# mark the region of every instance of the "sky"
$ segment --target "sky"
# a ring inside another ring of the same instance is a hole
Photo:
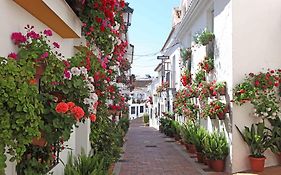
[[[152,76],[156,76],[154,70],[161,60],[157,60],[157,56],[161,54],[159,52],[164,44],[172,28],[172,12],[173,8],[179,6],[180,2],[179,0],[125,0],[128,2],[130,7],[134,9],[132,17],[131,25],[129,28],[129,42],[135,46],[134,57],[132,67],[132,73],[136,75],[136,76],[145,77],[146,73]],[[158,55],[153,55],[153,54],[158,52]],[[148,56],[142,56],[144,55],[150,55]]]

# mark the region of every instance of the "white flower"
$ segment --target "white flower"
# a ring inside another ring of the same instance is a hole
[[[87,98],[85,98],[83,102],[85,104],[91,104],[91,99]]]
[[[94,78],[92,77],[88,77],[88,80],[92,83],[94,83]]]
[[[83,66],[84,67],[80,67],[80,70],[83,75],[87,75],[87,69]]]
[[[113,104],[113,100],[109,99],[107,100],[107,104],[112,105]]]
[[[93,85],[89,83],[89,84],[86,85],[90,92],[94,92],[95,90],[95,89],[94,85]]]
[[[75,76],[79,76],[81,73],[80,69],[76,67],[72,67],[71,69],[71,73]]]
[[[5,59],[4,58],[1,62],[1,64],[7,64],[8,61]]]
[[[273,112],[272,115],[275,116],[278,114],[275,112]]]
[[[268,113],[270,110],[271,112],[271,108],[267,108]]]
[[[268,113],[264,113],[264,116],[267,117],[268,115]]]
[[[254,112],[258,111],[256,110],[258,109],[254,109]]]
[[[98,101],[98,97],[96,93],[90,93],[90,98],[94,100],[94,101]]]
[[[107,83],[107,80],[104,80],[104,83]]]

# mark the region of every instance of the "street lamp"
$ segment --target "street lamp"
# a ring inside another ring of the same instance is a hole
[[[123,15],[126,28],[126,33],[128,29],[128,28],[131,24],[131,19],[134,9],[133,10],[130,6],[129,8],[129,3],[127,3],[129,2],[125,3],[125,6],[123,10]]]

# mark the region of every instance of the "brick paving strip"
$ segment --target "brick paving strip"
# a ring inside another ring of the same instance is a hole
[[[121,158],[116,164],[114,170],[114,175],[207,175],[191,157],[185,152],[181,146],[176,143],[173,139],[166,137],[158,131],[152,128],[144,126],[141,117],[131,122],[129,131],[126,136],[126,142],[123,148],[124,152]]]

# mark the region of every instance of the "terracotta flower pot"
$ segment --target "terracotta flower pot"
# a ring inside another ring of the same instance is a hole
[[[225,119],[225,115],[226,113],[225,112],[221,112],[220,114],[219,112],[217,116],[219,120],[224,120]]]
[[[207,161],[206,159],[208,167],[211,169],[212,169],[212,167],[211,160],[207,158]]]
[[[260,172],[264,171],[264,166],[266,157],[257,158],[250,156],[249,157],[251,168],[251,170],[254,172]]]
[[[203,163],[206,165],[208,165],[208,158],[205,156],[203,156]]]
[[[224,88],[220,88],[216,91],[221,95],[225,95],[226,93],[226,88],[222,87]]]
[[[211,160],[211,166],[214,171],[219,172],[223,172],[225,168],[225,160]]]
[[[280,152],[278,153],[277,154],[277,155],[279,159],[279,163],[281,164],[281,152]]]
[[[196,153],[196,148],[194,144],[190,144],[188,145],[189,151],[189,153],[194,154]]]
[[[197,159],[198,163],[203,163],[203,154],[200,152],[196,152]]]
[[[44,133],[41,132],[41,136],[39,137],[34,137],[32,140],[32,144],[38,146],[42,147],[46,146],[47,142],[45,138],[44,137]]]
[[[36,80],[39,80],[44,73],[47,65],[44,63],[40,63],[42,64],[39,64],[35,66],[36,70],[35,76]]]
[[[185,143],[184,145],[186,149],[187,152],[189,152],[189,144],[187,144]]]

